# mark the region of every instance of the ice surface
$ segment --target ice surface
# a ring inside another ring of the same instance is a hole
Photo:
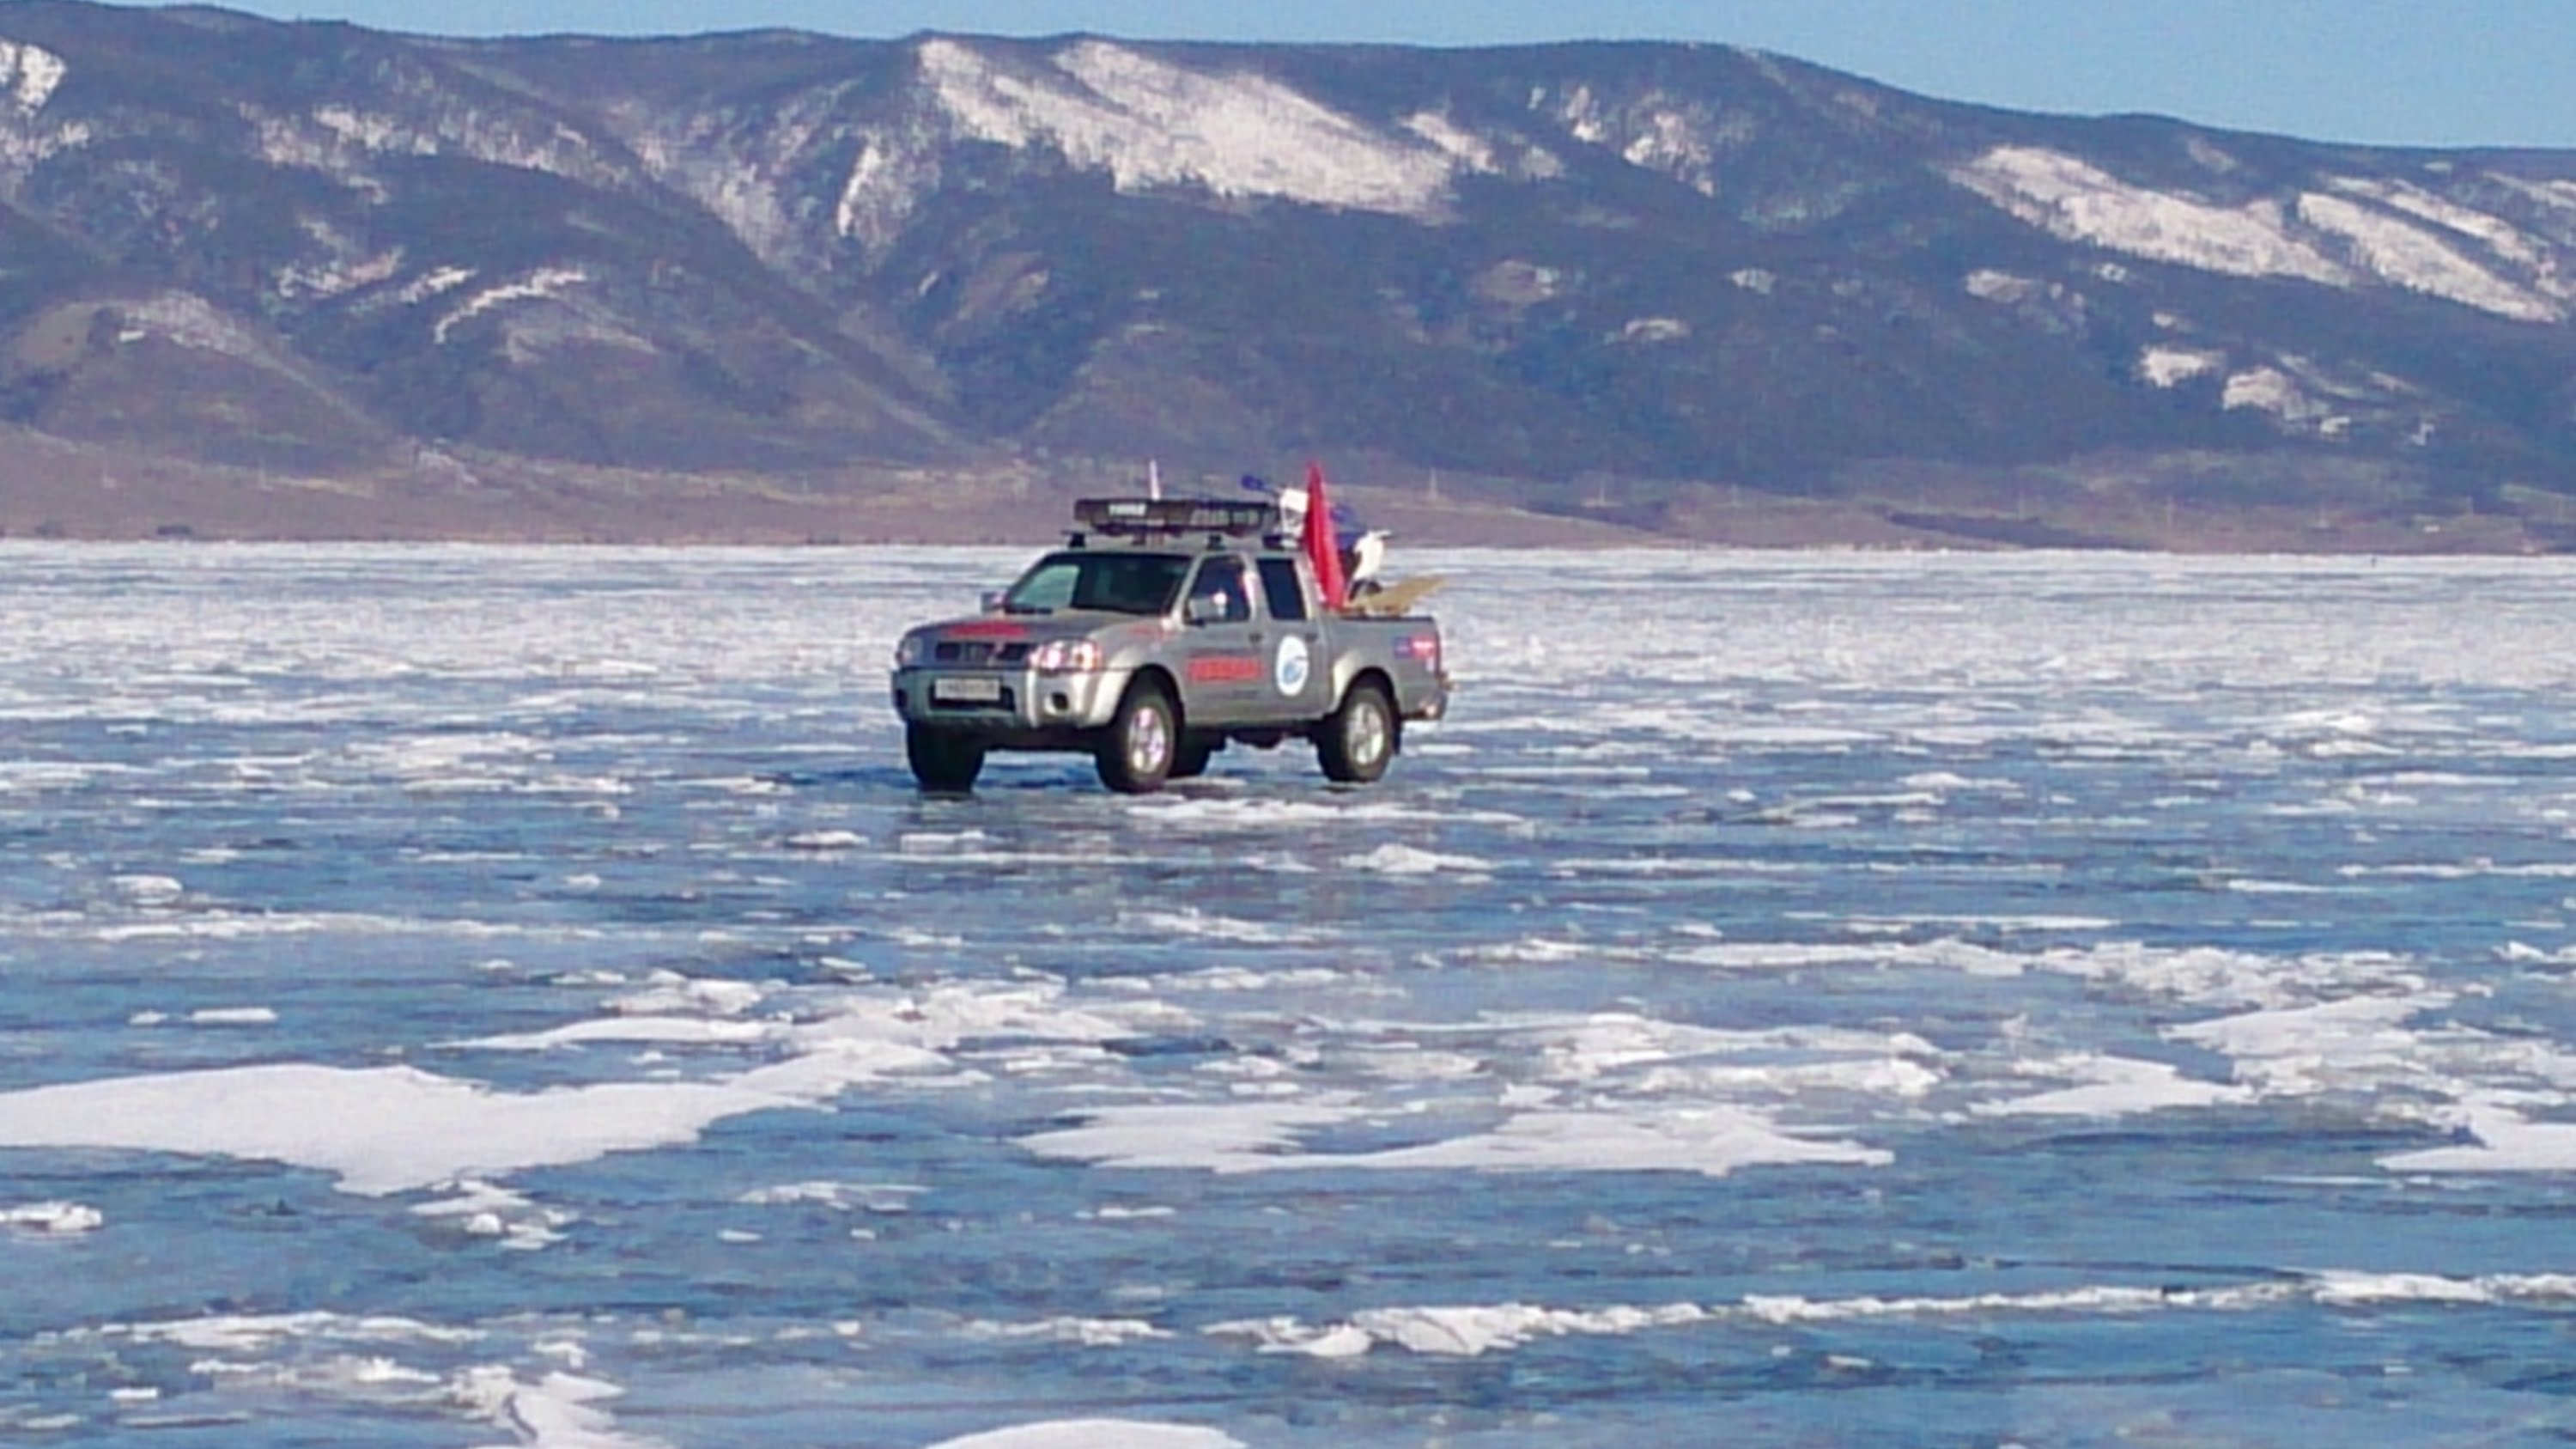
[[[1721,1396],[1749,1442],[2027,1442],[2042,1429],[2285,1444],[2283,1375],[2456,1443],[2564,1422],[2542,1323],[2576,1303],[2564,1234],[2576,1100],[2573,616],[2563,560],[2324,560],[1621,553],[1434,555],[1459,704],[1369,790],[1325,788],[1306,749],[1227,752],[1210,778],[1140,802],[1102,793],[1081,759],[998,758],[970,800],[915,793],[882,694],[886,652],[909,622],[962,609],[1021,560],[1006,551],[76,548],[0,544],[0,1177],[0,1438],[735,1446],[1085,1433],[1089,1424],[1271,1447],[1694,1442]],[[2502,276],[2515,263],[2470,229],[2419,217]]]

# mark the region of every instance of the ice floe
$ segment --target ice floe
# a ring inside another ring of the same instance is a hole
[[[2431,1274],[2335,1271],[2203,1286],[2086,1285],[2046,1291],[1985,1293],[1947,1297],[1866,1297],[1815,1299],[1785,1295],[1752,1295],[1733,1302],[1701,1304],[1684,1302],[1576,1310],[1517,1303],[1373,1309],[1337,1323],[1311,1324],[1289,1317],[1216,1323],[1203,1330],[1214,1339],[1246,1342],[1263,1353],[1294,1353],[1320,1358],[1354,1358],[1383,1347],[1436,1358],[1474,1358],[1565,1337],[1616,1337],[1742,1324],[1792,1326],[1884,1321],[2083,1316],[2121,1319],[2161,1313],[2245,1313],[2292,1303],[2351,1309],[2390,1305],[2576,1304],[2576,1275],[2536,1274],[2457,1278]]]
[[[995,1430],[941,1441],[927,1449],[1249,1449],[1243,1442],[1217,1430],[1130,1420],[1081,1419],[1046,1422]]]
[[[105,1227],[106,1217],[98,1209],[77,1203],[55,1201],[0,1208],[0,1228],[26,1235],[62,1238],[84,1236]]]
[[[407,1067],[354,1069],[309,1065],[275,1065],[116,1079],[0,1093],[0,1147],[90,1147],[220,1155],[281,1163],[332,1173],[347,1192],[376,1195],[429,1187],[473,1174],[497,1174],[685,1143],[717,1122],[750,1113],[805,1105],[885,1067],[910,1066],[911,1057],[871,1061],[864,1053],[844,1052],[718,1083],[621,1083],[529,1093],[505,1092]]]

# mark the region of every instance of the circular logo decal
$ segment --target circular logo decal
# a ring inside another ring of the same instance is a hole
[[[1311,664],[1308,646],[1304,638],[1292,636],[1282,639],[1275,659],[1274,680],[1277,689],[1284,696],[1296,696],[1303,692],[1310,678]]]

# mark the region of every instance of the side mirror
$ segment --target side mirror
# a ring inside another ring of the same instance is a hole
[[[1194,627],[1223,622],[1226,612],[1223,599],[1205,596],[1194,596],[1187,601],[1185,612],[1186,623]]]
[[[981,596],[981,611],[988,614],[1002,612],[1006,595],[1003,591],[986,591]]]

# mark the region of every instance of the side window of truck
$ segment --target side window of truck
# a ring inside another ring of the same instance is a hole
[[[1262,558],[1258,566],[1271,617],[1283,621],[1302,621],[1309,617],[1304,591],[1294,559],[1285,558]]]
[[[1210,558],[1203,564],[1189,592],[1190,617],[1208,622],[1239,623],[1248,621],[1253,615],[1241,560],[1230,558]]]

